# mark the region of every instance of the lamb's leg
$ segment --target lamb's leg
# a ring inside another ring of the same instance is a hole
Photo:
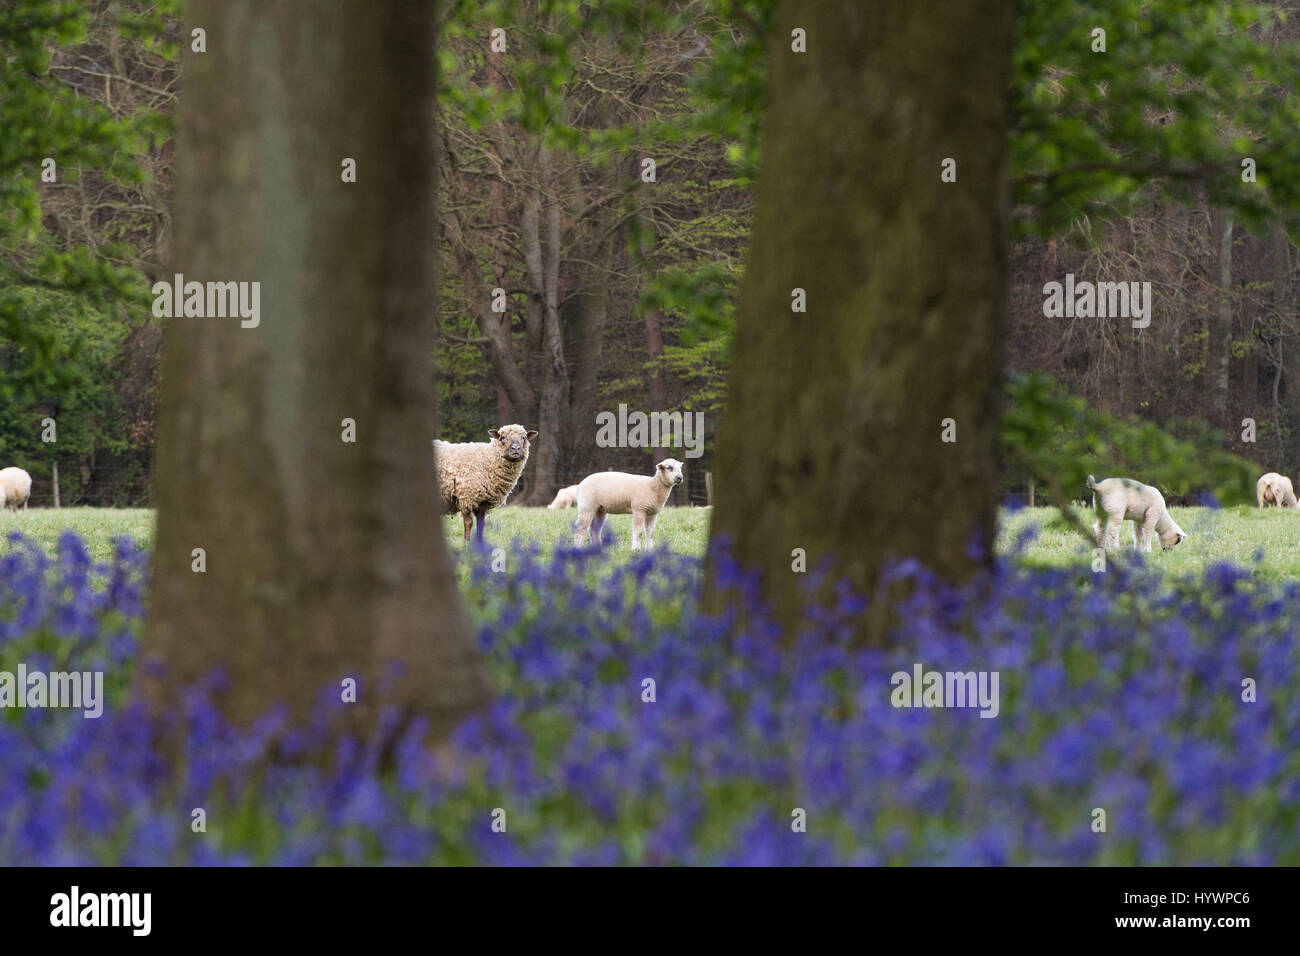
[[[581,547],[586,544],[590,543],[590,537],[588,533],[594,514],[589,512],[580,512],[578,517],[574,524],[574,547]]]
[[[1142,532],[1143,550],[1149,554],[1152,550],[1152,541],[1155,535],[1154,530],[1160,515],[1157,509],[1151,508],[1144,516],[1142,523]]]
[[[478,544],[482,546],[486,519],[486,510],[481,507],[475,510],[474,514],[477,521],[476,535]]]
[[[469,512],[461,512],[464,525],[464,534],[463,539],[465,542],[469,542],[473,525],[473,515]]]
[[[1104,547],[1108,550],[1118,550],[1118,543],[1120,530],[1123,522],[1123,517],[1121,512],[1119,515],[1109,513],[1105,530],[1105,536],[1106,542]]]
[[[645,539],[645,531],[646,517],[643,513],[634,511],[632,518],[632,542],[631,549],[634,551],[639,550],[639,543]]]
[[[645,520],[644,545],[646,551],[653,550],[653,533],[658,514],[649,514]]]
[[[602,510],[598,510],[591,522],[591,538],[598,549],[603,548],[602,531],[607,516],[606,512]]]

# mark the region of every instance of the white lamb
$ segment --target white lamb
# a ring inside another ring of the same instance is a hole
[[[632,550],[637,550],[642,538],[646,551],[653,548],[653,530],[657,519],[674,487],[683,482],[682,463],[673,459],[666,459],[657,465],[655,474],[651,476],[612,472],[599,473],[588,476],[578,485],[577,502],[579,516],[575,524],[574,546],[582,546],[593,539],[599,548],[601,542],[601,530],[608,514],[632,514]]]
[[[464,540],[468,541],[477,517],[477,542],[482,543],[487,511],[503,504],[516,485],[527,461],[531,441],[539,435],[536,430],[527,431],[520,425],[512,424],[488,431],[492,440],[485,443],[450,443],[434,440],[435,462],[445,514],[461,513],[464,524]]]
[[[21,506],[25,512],[30,495],[32,480],[29,473],[19,467],[8,467],[0,470],[0,499],[5,507],[15,511]]]
[[[1151,540],[1153,532],[1158,535],[1163,546],[1171,549],[1188,537],[1169,515],[1162,495],[1157,488],[1126,478],[1110,478],[1098,482],[1089,474],[1086,485],[1094,491],[1093,505],[1096,518],[1094,530],[1100,544],[1108,550],[1118,548],[1120,528],[1124,520],[1134,520],[1134,545],[1148,552],[1152,550]],[[1104,538],[1101,532],[1101,520],[1103,513],[1106,517]]]
[[[1280,508],[1288,508],[1293,509],[1298,507],[1296,496],[1290,479],[1278,473],[1266,473],[1257,481],[1257,496],[1258,506],[1262,508],[1274,505]]]
[[[554,500],[548,505],[548,509],[565,509],[575,506],[577,502],[577,497],[578,485],[573,485],[560,489]]]

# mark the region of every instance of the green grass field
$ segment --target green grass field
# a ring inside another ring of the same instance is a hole
[[[1224,560],[1254,569],[1258,575],[1269,578],[1300,578],[1300,512],[1242,506],[1227,509],[1173,508],[1172,515],[1189,536],[1178,548],[1163,552],[1156,544],[1149,560],[1158,567],[1179,574],[1199,574],[1207,565]],[[124,535],[147,549],[153,540],[153,511],[146,509],[67,508],[63,509],[30,509],[25,512],[0,511],[0,548],[8,548],[8,535],[17,530],[52,552],[60,534],[69,528],[83,537],[97,561],[111,556],[113,539]],[[1031,525],[1038,527],[1038,535],[1021,554],[1028,563],[1057,566],[1090,564],[1095,544],[1064,523],[1050,507],[1003,513],[997,548],[1004,553],[1012,549],[1017,536]],[[576,510],[553,511],[545,508],[508,507],[489,516],[487,543],[506,548],[514,539],[535,542],[547,554],[559,543],[569,541]],[[698,556],[704,552],[711,508],[666,508],[656,525],[656,547]],[[628,553],[631,533],[631,516],[611,516],[605,526],[605,545],[616,557]],[[462,550],[462,524],[458,515],[443,519],[443,530],[452,553]],[[1131,546],[1131,523],[1124,524],[1120,544]],[[1091,513],[1081,508],[1078,516],[1090,527]],[[1262,558],[1256,566],[1256,552],[1262,552]]]
[[[1256,575],[1271,579],[1300,578],[1300,511],[1262,510],[1252,506],[1240,506],[1215,510],[1197,507],[1171,509],[1171,516],[1189,536],[1178,547],[1165,551],[1155,542],[1149,562],[1169,573],[1199,575],[1210,564],[1226,561],[1245,567],[1254,566]],[[1066,524],[1052,508],[1037,508],[1002,514],[997,550],[1004,553],[1012,549],[1017,535],[1033,524],[1039,529],[1037,538],[1024,549],[1023,557],[1030,564],[1062,566],[1073,564],[1090,565],[1095,544]],[[1119,539],[1123,549],[1132,548],[1132,522],[1125,522]],[[1076,513],[1088,529],[1094,520],[1090,509],[1078,509]],[[1255,564],[1257,551],[1263,553],[1259,565]]]
[[[40,544],[48,553],[53,553],[59,536],[66,530],[73,530],[83,539],[95,560],[108,560],[112,554],[114,540],[120,537],[130,538],[145,549],[153,545],[153,509],[78,508],[30,508],[25,511],[0,510],[0,548],[8,550],[10,534],[18,532]]]

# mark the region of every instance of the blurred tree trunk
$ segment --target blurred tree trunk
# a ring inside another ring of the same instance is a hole
[[[719,493],[712,525],[713,547],[725,536],[740,564],[761,572],[764,594],[788,631],[807,619],[806,605],[826,598],[804,595],[791,552],[805,549],[809,571],[827,558],[860,595],[873,594],[881,568],[889,557],[915,557],[949,580],[963,579],[988,561],[995,528],[995,445],[1002,370],[1008,200],[1007,106],[1013,6],[884,0],[870,6],[847,0],[809,6],[785,0],[775,14],[762,178],[738,315],[738,329],[715,468]],[[863,621],[863,638],[881,640],[888,621],[886,611]],[[940,182],[941,164],[949,156],[957,161],[957,182]],[[791,30],[806,29],[808,53],[791,52]],[[791,311],[794,288],[807,290],[807,313]],[[940,441],[943,420],[955,419],[956,442]],[[724,600],[711,580],[708,601],[714,608]]]
[[[243,329],[238,318],[174,318],[167,330],[157,461],[158,527],[146,652],[166,665],[161,677],[143,677],[145,692],[158,701],[218,668],[230,677],[221,705],[232,718],[244,722],[282,702],[301,720],[323,698],[337,721],[360,731],[373,727],[382,707],[429,720],[438,734],[485,700],[486,688],[443,544],[433,474],[433,304],[435,300],[434,4],[341,0],[330,4],[196,0],[188,19],[207,28],[208,53],[187,56],[178,159],[174,269],[190,280],[261,280],[261,324]],[[344,158],[357,160],[356,183],[340,181]],[[340,703],[346,677],[357,682],[357,703]],[[355,443],[343,441],[343,419],[355,420]],[[191,570],[198,548],[204,549],[205,573]]]

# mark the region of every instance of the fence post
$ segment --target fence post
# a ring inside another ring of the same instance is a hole
[[[1035,480],[1031,477],[1028,484],[1028,506],[1032,509],[1035,505]]]
[[[705,474],[706,498],[707,506],[712,507],[714,503],[713,494],[713,481],[711,471],[707,471]]]
[[[54,460],[52,464],[52,474],[53,500],[54,508],[60,508],[60,496],[57,460]]]

